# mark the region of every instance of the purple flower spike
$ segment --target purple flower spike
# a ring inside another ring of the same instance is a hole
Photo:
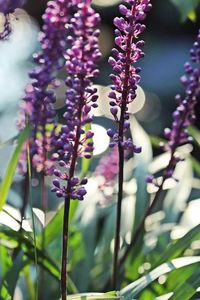
[[[91,107],[95,108],[97,106],[96,102],[98,98],[97,94],[97,89],[92,86],[92,79],[98,75],[99,71],[97,68],[96,63],[100,56],[98,43],[99,31],[97,27],[100,21],[100,17],[91,7],[91,0],[85,0],[83,1],[76,1],[76,12],[67,26],[68,28],[68,36],[69,48],[65,54],[66,63],[65,65],[68,76],[66,79],[67,90],[66,95],[66,110],[64,114],[65,126],[64,124],[61,130],[61,136],[58,137],[57,142],[60,159],[65,161],[67,168],[66,167],[63,174],[68,174],[67,183],[64,183],[62,190],[62,194],[65,199],[75,199],[82,200],[87,192],[83,186],[87,183],[87,179],[81,180],[74,176],[77,161],[78,157],[83,157],[90,159],[94,148],[92,140],[93,134],[91,131],[86,132],[85,125],[92,122],[92,118],[90,114]]]
[[[200,29],[196,40],[190,52],[191,61],[186,63],[184,66],[185,72],[186,74],[181,77],[181,81],[185,89],[185,96],[177,95],[175,98],[178,103],[178,105],[173,115],[172,129],[166,128],[164,134],[168,141],[168,142],[164,147],[165,150],[171,152],[171,157],[169,165],[164,175],[169,178],[173,176],[173,173],[177,163],[183,159],[177,156],[176,151],[178,147],[187,143],[190,143],[192,140],[188,132],[188,127],[195,122],[195,108],[198,98],[200,94]]]
[[[41,51],[35,54],[34,55],[34,60],[37,66],[34,70],[30,72],[30,78],[32,79],[32,83],[27,86],[22,104],[22,108],[18,125],[19,129],[22,129],[25,125],[25,120],[28,116],[33,129],[32,133],[32,137],[30,141],[30,149],[33,165],[38,172],[42,171],[47,174],[52,174],[53,167],[55,160],[55,154],[52,159],[52,160],[48,158],[48,154],[52,149],[53,138],[56,127],[54,124],[55,111],[54,110],[55,95],[54,90],[58,85],[56,78],[58,70],[62,68],[64,64],[64,53],[66,50],[66,40],[67,32],[66,25],[70,16],[70,8],[72,3],[67,0],[58,0],[54,1],[49,1],[45,12],[43,16],[44,25],[43,26],[43,30],[40,34]],[[47,124],[52,124],[52,133],[49,132],[47,128]]]
[[[151,7],[150,0],[127,0],[122,2],[129,4],[128,6],[120,4],[119,9],[123,17],[117,17],[113,20],[116,27],[115,34],[115,43],[117,47],[112,50],[112,57],[109,58],[109,62],[113,69],[114,74],[109,75],[113,83],[112,90],[109,94],[111,109],[110,109],[115,121],[119,124],[118,137],[111,141],[111,146],[114,143],[120,144],[124,149],[131,149],[136,153],[140,153],[139,148],[135,146],[129,141],[124,141],[124,135],[129,128],[129,116],[127,112],[128,108],[127,107],[136,97],[137,84],[140,80],[140,76],[138,74],[141,70],[133,65],[144,57],[144,53],[141,49],[144,45],[144,41],[133,42],[145,30],[145,26],[141,22],[146,18],[146,13]],[[109,131],[108,134],[111,136]]]

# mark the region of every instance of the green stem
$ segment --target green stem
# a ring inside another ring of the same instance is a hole
[[[78,154],[78,150],[81,132],[81,125],[78,125],[76,129],[75,143],[73,149],[72,158],[69,170],[69,175],[68,182],[66,190],[66,195],[64,207],[64,211],[63,230],[63,236],[62,257],[61,278],[61,292],[62,300],[66,300],[67,298],[67,262],[68,246],[69,224],[70,202],[70,195],[71,187],[70,183],[72,178],[73,178],[75,171],[76,163]],[[81,102],[79,107],[77,120],[81,120],[82,110],[84,104],[85,103]],[[82,99],[84,99],[82,94]]]
[[[46,184],[45,175],[46,174],[42,173],[41,178],[41,207],[44,214],[44,228],[45,226],[45,216],[47,208],[47,189]],[[40,299],[44,299],[45,297],[45,288],[44,290],[45,282],[45,276],[43,268],[40,268],[40,276],[39,285],[40,283],[39,290],[39,297]],[[42,234],[42,250],[44,254],[45,252],[45,231],[43,227]]]
[[[70,197],[66,197],[65,199],[64,210],[63,231],[62,256],[61,278],[61,292],[62,300],[66,300],[67,298],[67,264],[68,246],[68,241],[69,223],[69,219],[70,201]]]
[[[34,254],[36,269],[36,295],[35,299],[37,300],[38,298],[38,288],[39,284],[38,279],[38,262],[37,249],[36,234],[35,227],[35,223],[33,209],[33,200],[32,195],[31,178],[31,165],[30,150],[28,145],[27,148],[27,157],[28,169],[29,187],[29,194],[30,200],[31,214],[33,226],[33,231],[34,249]]]
[[[125,67],[124,71],[125,75],[123,85],[121,108],[119,124],[118,133],[119,143],[118,141],[119,161],[119,167],[118,186],[118,190],[117,213],[116,219],[115,240],[114,253],[113,266],[112,283],[111,285],[113,290],[116,290],[117,286],[117,276],[118,264],[118,260],[120,245],[120,239],[121,217],[121,210],[123,195],[124,168],[124,150],[123,146],[124,136],[124,127],[125,119],[124,114],[125,116],[127,106],[130,87],[129,84],[130,69],[131,53],[131,49],[133,37],[130,32],[127,39],[127,47]],[[135,9],[135,5],[133,5],[132,12]]]

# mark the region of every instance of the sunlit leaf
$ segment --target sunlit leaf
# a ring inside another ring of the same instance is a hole
[[[7,168],[6,173],[0,187],[0,211],[1,211],[7,199],[8,193],[13,180],[19,157],[22,147],[28,136],[29,136],[30,128],[28,125],[22,132],[19,136],[17,145],[12,156]]]
[[[188,16],[192,21],[195,21],[195,16],[194,18],[195,10],[200,2],[199,0],[171,0],[171,1],[177,8],[178,9],[181,16],[181,20],[182,22],[186,20]]]
[[[194,240],[196,240],[200,239],[200,225],[198,225],[192,229],[185,235],[180,239],[168,246],[168,247],[158,260],[157,264],[155,265],[159,265],[160,264],[178,257],[183,254],[183,253],[191,244]]]
[[[0,289],[1,294],[1,296],[3,292],[4,294],[3,287],[7,289],[11,298],[12,299],[13,299],[14,293],[18,279],[20,271],[23,269],[26,264],[25,258],[24,260],[23,257],[23,251],[20,251],[14,261],[12,266],[11,267],[5,275],[3,279],[3,281],[1,285],[1,291]]]
[[[0,282],[7,272],[12,265],[12,260],[9,253],[7,248],[5,246],[1,245],[0,246]]]
[[[166,215],[165,220],[165,222],[176,222],[179,215],[185,208],[186,204],[191,193],[193,182],[193,173],[191,163],[189,159],[184,160],[186,161],[180,163],[177,167],[174,174],[174,177],[178,179],[179,181],[175,186],[175,187],[169,190],[164,200],[164,210]]]
[[[104,294],[100,293],[83,293],[85,294],[80,294],[68,296],[67,299],[70,300],[99,300],[97,299],[106,300],[118,300],[123,299],[123,297],[111,295],[109,295],[109,293]]]
[[[176,300],[186,300],[191,299],[193,295],[195,295],[197,289],[200,285],[200,268],[198,268],[184,283],[177,288],[175,290],[172,297],[169,299]]]
[[[152,159],[153,154],[152,153],[152,149],[150,140],[147,134],[139,124],[134,117],[131,117],[130,121],[130,128],[132,137],[135,144],[142,147],[142,152],[139,154],[135,154],[136,169],[133,175],[136,179],[137,183],[136,202],[135,207],[135,216],[134,227],[137,227],[137,225],[141,219],[147,206],[148,206],[149,200],[149,196],[147,192],[147,186],[146,182],[145,177],[148,173],[148,166]]]
[[[199,263],[200,261],[200,257],[195,256],[193,257],[184,257],[175,259],[170,262],[166,262],[150,272],[146,275],[137,280],[121,290],[120,295],[124,296],[125,300],[131,300],[135,297],[143,290],[154,281],[160,277],[160,276],[168,273],[176,269],[182,268],[183,273],[184,271],[184,267],[188,266],[192,264]]]

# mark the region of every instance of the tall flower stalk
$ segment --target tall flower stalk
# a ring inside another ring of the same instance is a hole
[[[178,162],[182,161],[183,159],[177,151],[178,147],[187,143],[191,143],[192,139],[188,132],[188,129],[191,124],[193,124],[196,118],[195,113],[195,107],[197,103],[198,98],[200,95],[200,30],[199,30],[197,38],[190,51],[190,62],[186,62],[184,66],[185,74],[181,78],[181,82],[185,89],[185,96],[177,95],[175,98],[178,104],[176,109],[173,114],[173,119],[172,128],[165,128],[164,134],[168,141],[165,145],[162,143],[161,148],[170,153],[170,158],[167,166],[164,171],[161,183],[159,185],[154,176],[150,175],[147,178],[147,182],[155,184],[158,188],[154,198],[151,203],[144,215],[137,229],[136,230],[131,242],[127,248],[120,262],[121,266],[132,249],[140,236],[144,232],[144,228],[146,217],[150,215],[160,199],[160,195],[163,189],[163,185],[168,178],[173,178],[174,171]]]
[[[44,25],[39,37],[41,46],[41,50],[33,55],[36,65],[35,69],[31,71],[29,75],[32,82],[26,87],[25,94],[21,107],[20,117],[18,121],[18,128],[20,129],[24,127],[27,119],[32,124],[32,136],[29,142],[30,148],[30,152],[32,159],[32,163],[37,172],[42,172],[45,174],[51,174],[53,169],[54,159],[49,158],[47,154],[51,151],[54,134],[53,128],[56,127],[55,120],[55,114],[54,103],[56,98],[54,89],[58,86],[58,81],[56,80],[58,71],[64,66],[64,52],[66,49],[66,34],[67,30],[65,25],[68,22],[70,5],[67,0],[56,0],[54,1],[49,1],[45,12],[43,16]],[[47,128],[46,124],[52,124],[52,134]]]
[[[134,153],[141,153],[141,147],[136,146],[130,138],[126,139],[125,134],[129,128],[130,124],[129,123],[128,104],[132,102],[136,97],[136,93],[137,85],[140,80],[139,73],[141,69],[134,66],[134,64],[140,60],[144,55],[143,51],[141,49],[144,45],[144,41],[135,41],[138,37],[145,29],[145,25],[141,23],[146,18],[146,13],[151,7],[150,0],[125,0],[127,1],[122,1],[128,5],[120,5],[119,7],[120,13],[125,17],[116,17],[114,20],[114,24],[117,28],[115,31],[116,36],[115,43],[117,47],[112,50],[112,57],[109,58],[109,62],[113,68],[114,74],[109,75],[113,82],[112,90],[109,94],[111,110],[110,110],[118,126],[118,132],[114,133],[111,129],[108,130],[108,134],[112,140],[110,147],[118,146],[119,156],[119,167],[118,190],[117,212],[115,237],[114,254],[113,267],[112,288],[116,290],[117,280],[118,259],[120,244],[120,233],[121,213],[121,209],[123,194],[124,166],[124,150],[128,150]]]
[[[41,174],[41,206],[44,212],[46,211],[47,199],[47,193],[45,180],[45,176],[53,174],[55,160],[51,154],[54,148],[55,132],[57,126],[55,120],[55,114],[54,104],[56,100],[55,89],[58,85],[57,75],[59,70],[64,66],[64,54],[67,46],[66,39],[67,30],[66,25],[70,17],[71,7],[73,3],[66,0],[56,0],[54,1],[49,1],[43,17],[44,24],[41,32],[39,36],[39,40],[41,45],[41,50],[33,55],[36,66],[29,74],[31,82],[25,89],[25,94],[21,106],[20,116],[18,122],[18,127],[20,130],[24,128],[26,121],[30,123],[32,128],[31,135],[23,151],[18,168],[22,173],[26,172],[23,167],[26,166],[27,156],[27,146],[30,150],[31,163],[37,172]],[[43,297],[42,283],[44,279],[41,271],[41,285],[40,296]],[[43,232],[42,239],[42,249],[45,250],[45,236]],[[47,129],[50,124],[51,130]]]
[[[87,182],[87,178],[79,179],[75,174],[78,157],[90,158],[93,151],[93,143],[91,140],[93,133],[84,129],[85,125],[92,122],[92,118],[90,114],[91,107],[97,107],[96,101],[97,101],[96,89],[92,87],[92,79],[99,74],[96,64],[101,55],[99,51],[98,42],[99,31],[97,27],[100,21],[100,18],[91,7],[91,0],[85,0],[83,1],[76,1],[76,12],[69,22],[68,27],[69,34],[67,40],[69,44],[69,48],[66,52],[65,56],[66,62],[65,68],[68,75],[66,82],[67,87],[66,98],[66,110],[64,114],[65,124],[62,126],[61,133],[58,137],[57,142],[58,152],[53,154],[55,158],[57,155],[58,164],[61,168],[55,169],[54,174],[57,178],[53,180],[54,188],[52,189],[58,197],[64,198],[63,240],[62,257],[61,282],[61,288],[62,300],[66,299],[67,295],[67,259],[68,243],[69,221],[70,199],[83,200],[86,193],[84,186]]]

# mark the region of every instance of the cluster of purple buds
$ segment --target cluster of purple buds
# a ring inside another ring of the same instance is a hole
[[[55,191],[57,196],[60,197],[82,200],[87,191],[83,186],[87,180],[78,180],[74,175],[75,170],[78,157],[90,158],[94,149],[92,140],[93,132],[86,130],[86,125],[92,123],[92,117],[90,113],[92,107],[97,108],[97,89],[92,86],[92,79],[99,74],[96,63],[101,56],[98,44],[99,31],[97,27],[100,21],[99,15],[92,9],[90,0],[83,1],[77,1],[76,12],[68,24],[68,35],[67,40],[69,47],[65,55],[66,63],[65,67],[68,75],[66,79],[67,90],[66,95],[66,109],[64,115],[64,125],[62,126],[61,133],[58,137],[57,142],[58,152],[53,155],[58,155],[59,166],[64,168],[64,174],[58,169],[54,170],[54,175],[58,177],[58,181],[53,182],[54,186],[53,191]],[[65,180],[67,183],[60,187],[60,179]]]
[[[52,174],[52,162],[51,158],[48,158],[48,153],[50,152],[54,139],[53,140],[54,133],[50,134],[46,128],[47,124],[51,124],[54,129],[54,120],[56,113],[55,114],[54,104],[56,100],[54,89],[59,85],[56,78],[58,70],[62,68],[64,64],[64,53],[66,50],[66,40],[67,30],[66,25],[68,21],[70,8],[72,4],[68,4],[68,0],[57,0],[55,1],[49,1],[43,19],[44,23],[43,30],[40,34],[40,39],[41,49],[38,53],[34,54],[34,60],[37,65],[35,69],[30,72],[30,78],[32,79],[32,83],[27,86],[22,104],[22,109],[18,123],[18,127],[21,129],[25,126],[25,122],[27,115],[32,125],[32,137],[30,143],[30,149],[33,165],[38,172],[42,171],[47,174]]]
[[[192,138],[188,132],[188,127],[195,122],[195,108],[197,100],[200,95],[200,31],[199,31],[196,42],[194,43],[192,48],[190,51],[190,62],[185,63],[184,67],[185,71],[185,75],[181,76],[181,81],[185,89],[185,93],[184,97],[178,94],[175,98],[178,105],[176,109],[173,114],[173,119],[172,128],[166,128],[164,132],[165,138],[169,141],[165,144],[161,144],[162,149],[166,151],[170,151],[170,161],[166,169],[164,174],[164,178],[169,178],[173,177],[174,170],[178,162],[184,160],[176,152],[177,148],[182,145],[192,142]],[[155,183],[155,180],[153,176],[149,176],[147,181]]]
[[[125,140],[123,137],[129,128],[130,124],[129,123],[128,104],[132,102],[136,97],[136,93],[137,85],[140,80],[139,72],[142,70],[134,65],[145,55],[141,48],[145,45],[143,40],[135,42],[139,35],[144,32],[145,26],[142,22],[146,16],[146,12],[148,12],[152,6],[149,0],[126,0],[127,5],[120,4],[119,9],[123,17],[116,17],[114,20],[114,24],[117,28],[115,31],[116,38],[115,39],[115,43],[117,47],[112,50],[112,57],[109,58],[109,62],[113,69],[114,74],[109,75],[113,83],[111,87],[112,90],[109,94],[111,110],[110,110],[115,120],[119,127],[119,132],[115,133],[109,128],[108,133],[112,140],[110,147],[120,143],[123,148],[137,153],[141,152],[141,148],[134,145],[131,139]]]
[[[66,181],[67,185],[70,185],[69,193],[72,200],[83,200],[86,193],[86,189],[84,187],[87,183],[87,179],[85,178],[81,180],[79,180],[79,178],[75,176],[71,178],[65,173],[63,175],[60,170],[55,170],[54,173],[58,178],[54,179],[53,182],[54,188],[53,186],[52,191],[56,193],[56,195],[58,198],[62,198],[66,193],[65,184]],[[63,183],[62,187],[61,185],[61,180]]]
[[[9,36],[12,30],[11,27],[10,23],[10,19],[9,14],[14,12],[16,8],[20,8],[25,4],[26,0],[0,0],[0,13],[4,15],[4,27],[2,31],[0,33],[0,40],[4,40],[8,39]]]

